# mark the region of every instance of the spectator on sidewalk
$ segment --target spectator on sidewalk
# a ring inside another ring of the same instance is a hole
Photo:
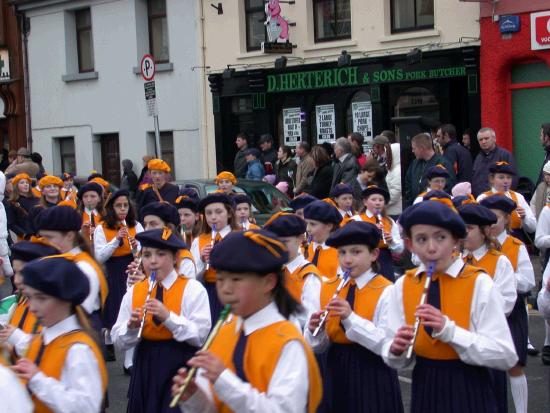
[[[234,173],[237,178],[245,178],[247,170],[247,164],[245,156],[245,153],[248,148],[249,144],[249,137],[244,133],[242,132],[237,135],[235,143],[238,149],[234,159]]]
[[[14,176],[21,173],[25,173],[29,175],[31,179],[36,179],[36,178],[40,171],[39,165],[31,160],[31,151],[28,149],[23,147],[18,149],[16,158],[5,171],[5,174]]]
[[[138,179],[137,176],[133,170],[133,165],[132,161],[128,159],[124,159],[122,162],[122,166],[123,170],[121,181],[121,189],[125,189],[129,191],[132,198],[134,198],[137,188]]]
[[[265,170],[263,165],[259,158],[260,158],[260,151],[255,148],[250,148],[245,151],[245,156],[247,163],[247,170],[245,178],[251,180],[262,181],[265,175]]]
[[[299,160],[296,171],[296,175],[294,193],[297,195],[305,191],[307,187],[308,179],[315,169],[315,165],[313,160],[310,154],[311,147],[307,142],[301,141],[303,142],[299,142],[296,148],[296,155]]]
[[[353,132],[348,135],[348,139],[352,146],[352,153],[356,158],[360,168],[364,166],[367,160],[367,156],[364,152],[363,146],[364,142],[364,138],[362,134],[358,132]]]
[[[456,128],[451,124],[443,124],[438,129],[436,133],[436,139],[443,149],[443,155],[451,164],[456,175],[457,182],[470,182],[472,178],[472,158],[469,150],[458,143],[457,139]]]
[[[289,180],[293,183],[296,175],[297,167],[296,163],[292,157],[292,149],[288,146],[280,146],[277,152],[277,162],[275,163],[275,167],[276,183]]]
[[[148,162],[153,159],[153,157],[148,155],[146,155],[142,157],[143,166],[138,179],[138,187],[142,185],[143,184],[150,184],[152,181],[149,170],[148,169]]]
[[[324,147],[320,145],[315,145],[311,152],[311,156],[314,162],[315,168],[313,175],[311,179],[311,183],[308,187],[308,193],[313,196],[319,199],[323,199],[328,197],[330,193],[333,174],[333,169],[329,155]]]
[[[337,139],[334,148],[334,153],[337,160],[334,166],[333,175],[331,183],[331,188],[340,183],[345,183],[352,186],[359,172],[359,165],[355,157],[351,152],[353,148],[347,138],[342,137]]]
[[[545,151],[545,158],[542,164],[537,181],[537,186],[543,179],[543,174],[544,174],[543,170],[548,161],[550,161],[550,123],[545,123],[541,125],[540,138],[541,143]]]
[[[530,206],[537,219],[545,205],[550,204],[550,160],[544,166],[542,172],[543,176],[543,180],[538,184],[534,193],[530,201]]]
[[[276,161],[277,161],[277,152],[274,145],[273,137],[269,134],[263,134],[260,139],[259,144],[261,151],[261,155],[260,159],[265,169],[266,173],[273,173]]]

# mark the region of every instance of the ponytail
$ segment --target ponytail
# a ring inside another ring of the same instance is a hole
[[[273,291],[273,299],[279,311],[284,317],[288,319],[290,315],[296,312],[301,310],[301,306],[290,294],[284,285],[284,276],[282,270],[280,270],[276,273],[277,279],[277,284]]]
[[[490,226],[486,225],[480,227],[483,234],[485,238],[485,243],[486,247],[490,250],[501,251],[502,247],[499,241],[489,233],[491,229]]]
[[[83,308],[79,305],[74,307],[74,311],[76,315],[79,324],[84,332],[90,336],[97,345],[101,348],[100,340],[97,332],[91,326],[89,319],[89,317]]]

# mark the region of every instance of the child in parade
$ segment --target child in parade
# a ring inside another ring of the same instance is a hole
[[[107,386],[107,373],[100,348],[92,337],[93,333],[80,306],[89,294],[89,280],[74,263],[62,257],[55,256],[33,261],[25,265],[22,270],[25,295],[28,297],[30,310],[37,318],[43,326],[41,334],[33,338],[26,356],[18,360],[13,369],[26,384],[35,406],[35,412],[65,412],[98,413],[101,409]]]
[[[326,241],[332,232],[339,228],[342,218],[336,207],[324,201],[318,200],[307,205],[304,209],[304,216],[307,226],[307,232],[312,241],[308,243],[307,250],[303,252],[307,259],[317,267],[322,275],[330,279],[337,275],[338,267],[338,254],[336,249],[326,245]]]
[[[179,227],[180,233],[184,241],[188,245],[192,245],[195,238],[197,238],[200,232],[201,221],[198,209],[198,199],[195,199],[187,195],[180,195],[176,200],[175,205],[178,211],[180,219]]]
[[[304,194],[299,195],[292,199],[289,204],[290,207],[298,217],[304,219],[304,215],[303,211],[306,206],[311,203],[318,200],[316,197],[304,193]]]
[[[491,190],[484,192],[477,197],[477,201],[480,202],[485,198],[498,192],[502,193],[516,203],[516,210],[511,214],[510,227],[511,234],[523,242],[527,241],[524,231],[527,233],[532,233],[536,231],[536,219],[529,205],[522,194],[511,190],[512,180],[516,173],[512,165],[505,161],[492,163],[489,169],[489,182],[491,185]]]
[[[534,243],[536,247],[540,249],[542,254],[544,254],[543,267],[544,265],[542,287],[537,299],[539,310],[543,314],[549,314],[550,308],[546,308],[544,305],[550,304],[550,301],[546,300],[550,293],[547,292],[548,280],[550,276],[550,267],[547,263],[549,262],[548,257],[550,254],[550,204],[546,204],[543,208],[539,216],[537,226]],[[541,351],[541,358],[544,365],[550,365],[550,317],[545,317],[545,338],[543,347]],[[544,306],[542,308],[540,303]]]
[[[30,238],[33,232],[31,224],[29,221],[29,213],[32,208],[38,204],[39,198],[35,197],[31,189],[32,182],[30,176],[24,172],[15,176],[11,180],[13,189],[7,203],[6,213],[8,224],[8,229],[12,231],[16,234],[19,241]]]
[[[301,247],[303,243],[306,230],[306,223],[302,218],[290,213],[279,212],[266,222],[264,229],[275,234],[286,247],[289,256],[289,260],[284,266],[284,284],[287,290],[295,301],[301,305],[301,311],[294,315],[302,331],[304,329],[312,313],[316,311],[320,306],[319,302],[321,287],[323,281],[323,277],[317,267],[305,259],[301,251]]]
[[[413,370],[411,413],[450,412],[495,412],[496,404],[488,368],[507,370],[516,364],[518,360],[505,316],[500,293],[489,276],[481,270],[464,263],[456,253],[460,240],[466,237],[466,227],[461,217],[452,209],[438,201],[424,201],[405,210],[400,220],[406,235],[407,248],[416,254],[422,263],[418,268],[411,270],[397,280],[388,297],[386,316],[389,335],[396,334],[383,345],[382,355],[386,363],[395,368],[404,368],[414,360],[408,357],[409,346],[413,346],[416,363]],[[420,302],[424,290],[428,302]],[[427,276],[432,280],[425,291]],[[415,319],[421,322],[419,326],[415,323]]]
[[[13,276],[13,271],[9,257],[8,237],[9,238],[8,226],[4,197],[4,193],[6,185],[6,178],[3,172],[0,171],[0,266],[1,270],[0,277],[0,284],[4,281],[5,277],[9,277]]]
[[[438,164],[429,168],[424,176],[428,183],[428,186],[426,191],[419,194],[414,201],[413,204],[423,201],[423,198],[428,192],[436,190],[437,191],[444,191],[447,184],[447,180],[451,177],[445,166],[441,164]]]
[[[60,192],[61,198],[66,201],[70,201],[76,205],[76,202],[78,190],[74,185],[74,178],[72,174],[64,171],[60,178],[63,181],[64,185]]]
[[[169,165],[164,161],[160,159],[152,159],[147,164],[152,180],[152,184],[146,184],[139,187],[141,193],[139,196],[141,208],[142,207],[149,203],[154,202],[165,201],[171,204],[174,204],[176,199],[179,195],[179,187],[169,182],[171,169]]]
[[[524,371],[527,360],[528,336],[528,315],[525,304],[525,300],[535,286],[534,270],[526,247],[521,241],[507,233],[512,214],[516,207],[515,203],[507,197],[502,195],[492,195],[482,200],[481,205],[487,207],[496,215],[498,219],[491,229],[492,234],[502,247],[501,251],[510,261],[515,273],[515,277],[517,293],[517,299],[513,308],[507,319],[519,360],[517,365],[509,370],[510,384],[516,412],[527,412],[528,398],[528,390],[527,381]]]
[[[217,272],[217,287],[222,303],[231,306],[232,318],[223,325],[208,351],[200,351],[187,365],[199,368],[196,379],[191,381],[180,402],[182,412],[232,412],[247,413],[258,412],[315,413],[322,395],[321,378],[311,350],[304,340],[299,330],[286,318],[295,311],[297,305],[284,287],[282,267],[288,260],[288,254],[283,244],[272,233],[261,230],[232,232],[212,249],[211,263]],[[187,374],[186,369],[182,368],[174,379],[173,393],[177,392]]]
[[[234,193],[233,188],[237,181],[237,180],[234,174],[228,171],[221,171],[216,177],[214,182],[218,186],[218,190],[228,195],[232,195]]]
[[[337,278],[323,283],[321,293],[321,305],[311,317],[305,336],[316,352],[328,348],[324,385],[324,390],[328,398],[326,409],[331,412],[403,412],[400,389],[396,371],[386,365],[380,356],[385,339],[385,327],[386,297],[390,290],[392,283],[377,271],[378,244],[381,238],[379,229],[375,225],[365,222],[351,222],[332,234],[326,244],[338,249],[339,263],[349,280],[336,297],[337,288],[342,279]],[[329,312],[328,319],[316,336],[313,335],[320,324],[324,308]]]
[[[344,183],[340,183],[333,187],[330,193],[330,198],[334,201],[343,220],[341,225],[345,225],[351,218],[354,214],[354,210],[353,206],[354,202],[354,192],[353,188],[349,185]]]
[[[241,230],[259,229],[260,227],[254,223],[254,218],[252,212],[252,202],[249,196],[245,194],[234,194],[232,198],[235,205],[235,215],[237,223]]]
[[[40,198],[38,204],[30,209],[28,218],[34,234],[36,233],[35,222],[37,215],[43,210],[57,205],[61,200],[60,191],[63,186],[63,181],[58,177],[50,175],[46,175],[38,181],[38,186],[40,189]]]
[[[116,320],[122,299],[127,290],[127,276],[126,272],[128,265],[134,260],[133,251],[139,251],[139,244],[135,238],[136,234],[143,231],[141,224],[136,219],[136,213],[127,190],[119,190],[112,194],[106,204],[104,220],[96,228],[94,234],[94,246],[95,256],[98,262],[105,265],[109,292],[107,297],[103,314],[103,326],[106,330],[105,339],[107,350],[106,360],[111,361],[115,359],[114,351],[109,332]],[[130,366],[131,358],[127,355],[126,366]]]
[[[121,350],[127,350],[135,346],[134,364],[129,389],[128,412],[137,413],[166,413],[178,410],[169,408],[171,379],[180,367],[186,363],[203,343],[211,327],[208,297],[204,288],[199,282],[182,276],[178,273],[176,265],[178,252],[186,246],[183,242],[172,230],[166,228],[146,231],[135,235],[142,246],[142,262],[146,273],[155,275],[154,279],[148,278],[132,286],[124,296],[118,317],[111,333],[113,341]]]
[[[379,247],[378,261],[380,268],[380,273],[393,282],[395,279],[392,257],[392,253],[397,254],[401,254],[404,249],[404,244],[399,231],[399,228],[393,219],[388,216],[385,211],[385,206],[389,201],[389,192],[382,188],[375,185],[369,185],[362,193],[363,205],[366,207],[364,213],[354,216],[353,220],[369,222],[377,226],[381,234],[381,238]]]
[[[231,197],[224,193],[220,192],[216,192],[208,195],[200,201],[199,208],[204,217],[202,230],[200,236],[193,241],[191,250],[197,269],[197,279],[202,281],[208,293],[211,313],[211,321],[214,322],[218,317],[222,309],[216,290],[216,271],[210,266],[210,254],[213,246],[219,242],[232,231],[238,230],[234,214],[234,205]]]
[[[79,201],[77,210],[82,216],[82,235],[91,241],[93,241],[93,234],[97,225],[101,222],[102,218],[105,214],[102,195],[103,195],[103,187],[99,184],[94,182],[90,182],[85,184],[78,190],[77,197]]]

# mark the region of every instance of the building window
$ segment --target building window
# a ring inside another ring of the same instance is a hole
[[[391,0],[391,32],[394,33],[417,30],[430,29],[434,27],[434,0]]]
[[[75,11],[75,18],[77,42],[78,68],[80,73],[94,71],[94,55],[93,48],[92,27],[91,12],[89,8]]]
[[[61,164],[61,168],[62,172],[67,172],[72,174],[76,174],[75,148],[74,137],[65,137],[58,139]]]
[[[315,42],[338,40],[351,38],[351,15],[350,0],[313,0],[314,24]]]
[[[148,19],[149,41],[149,51],[154,58],[156,63],[165,63],[169,62],[169,49],[168,32],[166,8],[166,0],[148,0]]]
[[[262,0],[245,0],[246,37],[246,41],[247,51],[261,50],[261,43],[266,41],[266,27],[264,23],[266,19],[264,1]]]
[[[168,163],[172,171],[173,177],[175,173],[174,156],[174,151],[173,132],[169,131],[170,132],[161,132],[160,135],[161,157],[164,161]]]

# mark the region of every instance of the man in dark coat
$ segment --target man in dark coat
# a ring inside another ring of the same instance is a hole
[[[542,145],[545,150],[545,158],[541,166],[538,178],[536,184],[537,186],[543,179],[543,168],[550,159],[550,123],[545,123],[541,125],[540,140]]]
[[[274,173],[274,168],[277,161],[277,151],[274,145],[273,137],[269,134],[263,134],[260,139],[259,144],[261,151],[261,160],[263,164],[265,169],[265,173],[269,175]]]
[[[336,160],[333,171],[333,176],[331,186],[331,188],[340,183],[345,183],[353,187],[354,182],[355,182],[360,169],[357,160],[352,153],[352,148],[351,144],[347,138],[343,137],[336,140],[334,147],[334,152]]]
[[[452,166],[457,178],[456,182],[471,182],[472,176],[472,170],[473,164],[470,152],[463,146],[458,143],[456,136],[456,128],[451,124],[444,124],[439,127],[436,134],[436,138],[443,149],[443,156],[448,159],[449,162]]]
[[[245,153],[248,148],[249,143],[248,140],[248,136],[242,132],[237,135],[235,143],[238,149],[234,159],[234,173],[237,178],[245,178],[248,166],[247,167],[247,163]]]

